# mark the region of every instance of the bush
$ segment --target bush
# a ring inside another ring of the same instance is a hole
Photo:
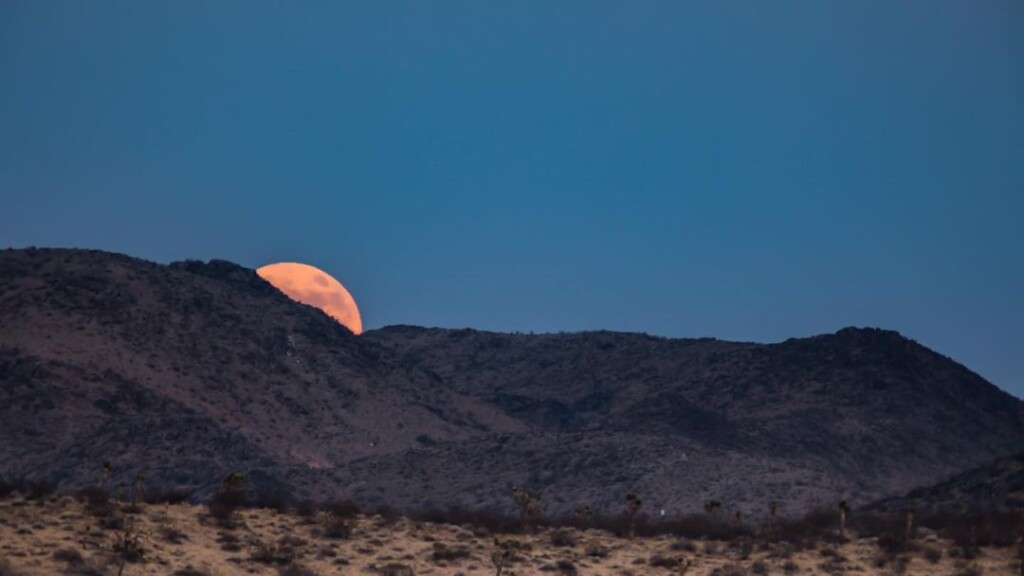
[[[564,559],[560,560],[556,563],[556,568],[561,575],[568,576],[576,576],[578,572],[573,562],[569,560]]]
[[[741,565],[735,564],[730,564],[716,568],[711,572],[711,576],[746,576],[747,572]]]
[[[63,548],[54,552],[52,556],[54,560],[65,562],[71,565],[77,565],[82,564],[84,560],[81,554],[78,550],[71,548]]]
[[[289,566],[278,568],[278,576],[319,576],[316,572],[307,567],[298,565],[291,565]]]
[[[21,576],[21,572],[15,570],[13,566],[4,558],[0,557],[0,576]]]
[[[274,543],[258,543],[252,553],[250,559],[254,561],[266,564],[289,565],[297,558],[297,552],[295,543],[286,539],[282,539]]]
[[[148,491],[143,494],[142,501],[150,505],[161,504],[167,504],[174,505],[186,503],[190,500],[190,493],[186,490],[182,488],[171,488],[169,489]]]
[[[347,520],[339,518],[334,518],[329,521],[324,529],[323,535],[327,538],[337,540],[348,540],[351,536],[352,528]]]
[[[651,567],[656,567],[674,569],[679,564],[679,560],[675,558],[672,558],[659,555],[654,555],[649,558],[648,563]]]
[[[58,486],[56,482],[47,480],[27,480],[22,482],[19,491],[29,500],[40,500],[52,495],[55,493]]]
[[[273,491],[265,491],[257,493],[250,503],[251,507],[278,511],[276,512],[286,513],[290,511],[292,499],[291,495],[284,491],[278,490]]]
[[[435,542],[433,546],[432,560],[436,562],[445,561],[450,561],[464,559],[470,557],[470,551],[466,548],[461,546],[451,547],[439,542]]]
[[[577,543],[577,539],[575,534],[571,530],[565,529],[556,529],[550,533],[550,540],[552,545],[558,547],[574,547]]]
[[[6,499],[13,495],[17,489],[17,484],[14,482],[10,482],[6,481],[2,478],[0,478],[0,500]]]
[[[208,576],[206,573],[194,568],[190,564],[184,568],[179,569],[171,574],[173,576]]]
[[[246,504],[247,500],[245,493],[238,490],[224,490],[216,494],[207,505],[208,512],[218,523],[227,528],[231,528],[235,527],[235,512]]]
[[[414,576],[414,572],[412,568],[406,565],[397,563],[391,563],[381,567],[377,568],[377,572],[383,576]]]
[[[360,513],[360,508],[352,500],[332,500],[325,502],[320,506],[323,511],[339,518],[352,518],[356,516]]]
[[[454,507],[446,510],[431,509],[411,514],[409,518],[415,521],[454,525],[459,526],[468,525],[497,534],[518,533],[522,528],[521,523],[509,517],[484,510],[470,510]]]

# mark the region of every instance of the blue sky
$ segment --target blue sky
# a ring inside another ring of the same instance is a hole
[[[803,2],[166,2],[2,2],[0,10],[0,245],[97,247],[155,260],[224,258],[254,267],[280,259],[311,263],[337,276],[358,299],[367,328],[396,323],[525,331],[604,329],[772,342],[861,324],[895,329],[963,362],[1017,396],[1024,395],[1024,8],[1020,1]]]

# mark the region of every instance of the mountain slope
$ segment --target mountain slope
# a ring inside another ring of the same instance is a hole
[[[1024,509],[1024,453],[1018,453],[956,475],[933,485],[917,488],[900,497],[884,499],[870,505],[868,509],[886,512],[900,511],[909,508],[927,512],[951,512],[974,511],[994,512],[1017,511]]]
[[[790,498],[807,504],[818,494],[844,494],[852,499],[901,491],[1017,449],[1024,437],[1019,401],[953,361],[891,331],[849,328],[837,333],[768,345],[725,342],[709,339],[685,340],[606,332],[574,334],[520,335],[396,326],[366,333],[364,337],[391,349],[401,362],[436,375],[457,391],[483,399],[533,427],[554,435],[608,433],[651,435],[663,440],[679,438],[695,442],[699,450],[725,451],[752,472],[782,460],[816,472],[789,487]],[[698,486],[716,485],[714,475],[692,470],[686,473],[699,479]],[[730,490],[732,497],[751,501],[757,490]],[[636,476],[621,484],[620,492],[649,478]],[[666,487],[661,489],[666,501],[677,501]]]
[[[297,475],[304,487],[351,458],[409,448],[422,435],[457,441],[494,431],[509,432],[525,428],[481,402],[449,391],[418,372],[398,368],[319,311],[291,301],[251,271],[225,262],[188,262],[163,266],[108,253],[65,250],[4,251],[0,256],[0,370],[3,418],[0,430],[0,461],[17,463],[15,472],[81,482],[98,475],[98,462],[113,460],[123,468],[145,466],[150,476],[188,485],[211,486],[227,470],[258,468],[277,478]],[[166,463],[173,478],[156,473]]]
[[[365,503],[410,507],[459,505],[510,511],[509,486],[521,483],[540,493],[554,513],[584,502],[616,512],[626,492],[641,492],[650,509],[691,513],[712,497],[747,512],[762,513],[768,501],[779,500],[791,513],[841,499],[863,504],[1017,451],[1024,440],[1021,403],[960,365],[893,332],[862,328],[768,345],[601,332],[573,334],[526,335],[392,326],[356,337],[316,309],[293,302],[249,270],[226,262],[158,264],[104,252],[48,249],[0,251],[0,475],[54,478],[70,486],[96,483],[102,461],[112,461],[122,482],[141,469],[153,484],[188,486],[207,496],[229,470],[241,470],[257,486],[286,488],[306,497],[352,496]]]

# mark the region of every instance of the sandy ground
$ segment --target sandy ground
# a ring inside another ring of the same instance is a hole
[[[258,574],[304,576],[316,574],[455,575],[496,575],[493,556],[507,550],[516,556],[502,576],[544,574],[614,575],[683,574],[687,576],[762,574],[901,574],[892,558],[879,565],[884,556],[873,539],[854,540],[839,546],[819,543],[812,549],[796,551],[786,544],[749,544],[708,541],[682,541],[674,537],[623,539],[601,531],[568,531],[562,546],[553,545],[551,531],[497,538],[463,527],[360,516],[348,520],[352,530],[348,538],[331,539],[323,533],[331,518],[322,513],[306,517],[267,510],[238,511],[235,528],[225,528],[210,518],[205,507],[190,505],[141,505],[137,514],[116,514],[134,527],[142,553],[140,560],[123,564],[124,575],[171,575],[185,576]],[[115,545],[124,532],[101,528],[96,516],[71,497],[58,497],[39,502],[16,498],[0,501],[0,575],[117,574],[122,564]],[[985,549],[972,561],[949,557],[950,545],[927,533],[920,536],[916,551],[906,556],[905,575],[1020,575],[1019,563],[1013,549]]]

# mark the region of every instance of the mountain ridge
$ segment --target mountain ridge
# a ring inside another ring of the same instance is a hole
[[[669,512],[694,511],[712,497],[748,512],[761,511],[769,500],[781,500],[794,512],[841,499],[867,503],[1011,453],[1024,443],[1024,403],[952,360],[890,330],[856,328],[769,344],[603,331],[536,335],[399,326],[370,330],[357,337],[316,309],[291,301],[249,269],[224,261],[185,261],[164,265],[97,250],[0,250],[0,461],[10,463],[0,474],[46,476],[80,487],[96,481],[99,461],[112,460],[122,478],[142,467],[155,484],[180,485],[209,496],[227,471],[244,470],[259,488],[289,490],[304,498],[352,497],[362,502],[408,508],[459,506],[510,511],[509,486],[521,483],[543,494],[555,513],[582,503],[615,509],[624,493],[635,490]]]

